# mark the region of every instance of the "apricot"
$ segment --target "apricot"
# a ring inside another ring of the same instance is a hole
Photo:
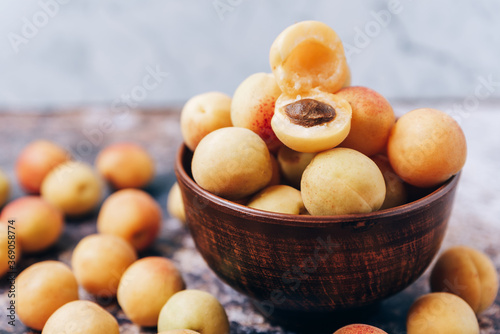
[[[232,126],[231,117],[231,98],[225,94],[218,92],[208,92],[193,97],[187,101],[182,110],[180,119],[181,131],[185,144],[194,152],[201,139],[211,132],[218,129]]]
[[[318,90],[311,90],[300,95],[290,95],[282,94],[276,102],[275,112],[271,122],[272,127],[277,137],[287,146],[295,151],[304,152],[317,152],[329,149],[334,147],[341,143],[347,136],[350,130],[351,118],[351,107],[347,101],[333,94],[322,92]]]
[[[284,146],[279,149],[277,157],[281,172],[283,176],[289,184],[296,188],[300,188],[300,184],[303,172],[307,166],[314,157],[316,153],[308,153],[298,152],[291,149],[285,146]]]
[[[10,193],[10,186],[8,178],[6,174],[0,169],[0,207],[2,207],[7,201],[9,197]]]
[[[479,334],[479,326],[474,312],[464,300],[453,294],[441,292],[424,295],[420,297],[414,302],[409,311],[407,317],[407,334],[426,334],[430,333],[451,334]]]
[[[85,300],[76,300],[68,303],[62,306],[53,313],[47,321],[43,329],[42,334],[59,334],[63,333],[80,334],[119,334],[120,332],[117,320],[108,312],[96,303]]]
[[[386,187],[386,194],[385,199],[380,209],[380,210],[395,207],[406,203],[408,197],[406,188],[403,181],[394,171],[386,155],[378,154],[370,158],[377,164],[383,175]]]
[[[281,174],[279,164],[276,157],[272,154],[270,154],[271,163],[272,169],[272,175],[267,187],[275,185],[279,185],[281,182]]]
[[[15,221],[13,224],[16,234],[16,246],[21,245],[25,253],[31,253],[43,251],[56,243],[63,231],[65,223],[62,212],[56,207],[45,200],[37,196],[26,196],[16,199],[5,206],[0,215],[0,221],[7,222],[11,219]]]
[[[440,256],[433,269],[430,278],[431,288],[433,292],[449,292],[457,295],[466,301],[477,315],[487,309],[495,300],[499,287],[498,275],[495,267],[492,261],[483,253],[477,250],[463,246],[456,246],[447,250]]]
[[[0,278],[10,271],[14,271],[17,267],[22,255],[22,247],[19,242],[16,241],[17,236],[13,233],[8,234],[8,222],[0,221]],[[11,232],[14,232],[15,230],[11,228]]]
[[[43,261],[34,264],[22,271],[16,278],[16,288],[17,294],[16,302],[17,306],[16,308],[18,317],[26,326],[39,331],[43,328],[46,322],[49,318],[58,308],[67,303],[78,299],[78,285],[75,277],[68,266],[58,261]]]
[[[348,101],[352,109],[352,115],[350,132],[340,146],[354,149],[368,156],[371,156],[382,151],[386,146],[391,129],[395,122],[395,115],[391,106],[387,100],[381,95],[373,90],[365,87],[354,86],[344,88],[337,92],[336,95]]]
[[[342,87],[343,88],[351,86],[351,79],[352,79],[351,75],[351,71],[349,67],[347,69],[347,76]]]
[[[174,330],[163,331],[159,333],[157,334],[201,334],[198,332],[186,329],[176,329]]]
[[[116,295],[120,279],[125,271],[131,264],[137,260],[137,255],[135,250],[128,242],[121,238],[110,234],[94,234],[85,237],[78,243],[72,254],[71,264],[76,278],[78,282],[85,290],[94,295],[104,297],[111,297]]]
[[[46,200],[62,210],[66,215],[73,216],[83,215],[88,213],[95,209],[101,200],[103,189],[103,185],[100,178],[89,164],[75,161],[72,161],[61,164],[47,175],[42,184],[41,191],[41,196]]]
[[[336,92],[344,85],[348,75],[348,68],[342,43],[335,31],[325,24],[317,21],[303,21],[290,26],[280,33],[273,43],[270,50],[270,65],[279,86],[284,93],[291,95],[302,94],[314,88],[330,92]]]
[[[19,183],[24,190],[29,193],[38,194],[40,190],[43,181],[47,174],[60,164],[70,160],[70,154],[64,149],[58,145],[48,140],[37,140],[27,145],[21,152],[17,159],[15,169]]]
[[[302,177],[301,186],[302,197],[307,211],[312,215],[333,215],[357,213],[366,213],[378,210],[384,202],[386,192],[384,178],[378,167],[370,158],[355,150],[346,148],[335,148],[316,155],[305,170]]]
[[[216,195],[233,200],[241,199],[261,189],[270,182],[272,175],[272,164],[269,151],[264,141],[255,133],[249,129],[236,127],[217,129],[202,139],[194,153],[192,161],[192,172],[194,180],[204,189]]]
[[[266,73],[256,73],[247,78],[239,85],[234,94],[231,105],[231,118],[233,126],[247,128],[258,134],[266,143],[271,152],[276,151],[282,144],[276,136],[271,126],[271,119],[274,113],[276,99],[281,95],[281,91],[273,75]]]
[[[455,174],[459,172],[465,163],[467,152],[465,135],[459,125],[452,117],[441,111],[434,109],[424,108],[411,111],[402,116],[396,123],[391,131],[388,142],[387,151],[390,162],[396,173],[406,182],[418,187],[431,187],[441,184]]]
[[[290,186],[284,185],[276,185],[274,186],[268,187],[262,190],[251,199],[247,205],[249,207],[261,210],[279,213],[294,214],[301,214],[306,212],[300,191]]]
[[[143,326],[156,326],[160,312],[162,308],[172,295],[179,291],[184,289],[185,285],[181,275],[173,263],[168,259],[160,257],[147,257],[139,260],[134,263],[126,270],[121,279],[118,288],[117,300],[119,304],[129,319],[136,324]]]
[[[332,334],[386,334],[388,333],[380,329],[369,325],[363,324],[352,324],[343,327],[339,329],[335,332]]]
[[[112,234],[122,238],[128,242],[138,251],[142,251],[151,245],[155,240],[159,232],[162,219],[162,213],[160,207],[151,195],[141,190],[131,188],[117,191],[108,197],[104,202],[98,215],[97,222],[97,229],[99,233]]]
[[[178,292],[171,297],[163,307],[158,318],[158,331],[166,331],[176,329],[190,329],[205,334],[230,334],[230,329],[229,322],[225,311],[223,307],[217,299],[209,293],[198,290],[191,289]]]
[[[186,221],[185,213],[185,209],[181,192],[178,182],[176,182],[171,188],[168,195],[167,202],[167,210],[170,216],[174,217],[178,219],[183,223],[187,222]]]
[[[154,161],[149,153],[144,148],[137,144],[133,143],[117,143],[107,147],[100,152],[96,159],[96,167],[105,180],[109,182],[113,188],[117,189],[132,188],[141,188],[147,185],[154,178],[155,172],[155,166]]]

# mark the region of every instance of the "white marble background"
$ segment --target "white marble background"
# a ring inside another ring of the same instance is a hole
[[[126,99],[132,105],[161,105],[181,102],[196,94],[211,90],[217,90],[232,94],[239,83],[251,73],[270,70],[268,62],[269,47],[279,32],[292,23],[308,19],[324,21],[336,30],[344,42],[353,74],[353,83],[374,88],[389,98],[459,98],[471,108],[479,100],[500,97],[500,1],[490,0],[423,0],[323,1],[247,0],[44,0],[34,1],[0,0],[0,108],[62,107],[99,103],[109,104]],[[151,71],[157,71],[156,80],[143,81]]]

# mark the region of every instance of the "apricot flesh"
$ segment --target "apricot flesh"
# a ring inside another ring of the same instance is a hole
[[[225,94],[220,92],[209,92],[197,95],[188,100],[181,112],[181,118],[180,123],[181,127],[181,131],[185,144],[194,152],[201,139],[211,132],[220,128],[232,126],[231,117],[231,98]]]
[[[276,102],[275,112],[271,122],[272,127],[276,135],[285,145],[293,150],[300,152],[320,152],[334,147],[341,143],[348,135],[350,128],[352,111],[351,107],[347,101],[333,94],[327,93],[317,90],[312,90],[300,95],[290,95],[282,94]]]
[[[418,187],[431,187],[443,183],[453,175],[459,172],[465,163],[467,152],[465,135],[459,125],[452,117],[441,111],[434,109],[424,108],[411,111],[399,118],[391,131],[388,142],[387,151],[391,165],[396,173],[406,182]]]
[[[358,213],[366,213],[378,210],[384,202],[386,190],[383,175],[377,166],[371,159],[359,152],[348,148],[335,148],[317,154],[305,170],[302,177],[301,186],[302,197],[307,211],[312,215],[334,215]]]
[[[276,136],[271,126],[271,119],[274,113],[276,99],[281,95],[281,91],[273,75],[266,73],[255,73],[247,78],[239,85],[234,94],[231,105],[231,118],[233,126],[247,128],[258,134],[266,143],[270,151],[275,152],[282,144]]]
[[[494,303],[499,287],[499,278],[495,267],[492,261],[483,253],[470,247],[460,246],[455,246],[445,251],[438,259],[431,273],[430,281],[432,291],[437,292],[443,291],[453,293],[464,299],[478,315]]]
[[[354,149],[368,156],[371,156],[382,151],[386,146],[391,129],[395,122],[395,115],[391,106],[387,100],[381,95],[373,90],[365,87],[355,86],[342,89],[335,94],[348,101],[352,109],[352,115],[350,132],[340,146]]]
[[[479,327],[478,322],[473,310],[470,307],[463,299],[453,294],[444,292],[438,292],[425,295],[418,298],[411,306],[407,316],[407,334],[426,334],[430,333],[451,334],[479,334]]]
[[[258,191],[270,182],[272,175],[272,165],[269,151],[264,141],[254,132],[245,128],[229,127],[216,130],[203,138],[194,153],[192,161],[192,171],[194,180],[205,190],[222,197],[233,200],[241,199]]]
[[[315,88],[325,91],[332,92],[338,91],[346,81],[348,74],[348,68],[342,43],[337,34],[326,24],[316,21],[303,21],[288,27],[277,36],[270,49],[270,65],[279,86],[284,93],[291,95],[301,94]]]
[[[279,213],[292,214],[302,214],[306,212],[300,191],[290,186],[284,185],[275,185],[264,189],[258,193],[251,199],[247,205],[249,207],[261,210]]]

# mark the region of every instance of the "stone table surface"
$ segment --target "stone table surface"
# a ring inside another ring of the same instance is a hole
[[[207,291],[215,295],[226,309],[231,325],[231,333],[271,333],[290,334],[298,332],[269,322],[256,311],[248,299],[222,282],[213,274],[197,251],[187,229],[178,221],[168,216],[165,207],[168,190],[175,181],[173,166],[176,152],[182,141],[179,124],[179,108],[163,108],[144,110],[126,110],[119,114],[113,114],[103,107],[83,107],[62,113],[55,110],[11,111],[0,113],[0,168],[7,172],[13,186],[12,200],[23,195],[15,180],[14,168],[16,157],[24,146],[34,139],[45,138],[55,141],[70,150],[76,159],[92,163],[100,149],[111,143],[119,141],[133,141],[145,146],[155,159],[157,168],[157,177],[146,190],[154,196],[164,209],[163,225],[160,236],[152,248],[141,256],[157,254],[170,258],[178,265],[188,287]],[[472,110],[456,113],[468,139],[468,158],[462,174],[447,232],[441,251],[453,245],[468,245],[486,252],[500,273],[500,179],[498,175],[500,168],[500,134],[497,129],[500,124],[500,103],[483,101]],[[374,314],[366,318],[366,322],[379,327],[393,334],[405,333],[405,316],[411,304],[418,296],[429,292],[428,269],[421,278],[400,293],[382,302]],[[18,265],[18,272],[39,260],[56,259],[69,264],[72,251],[78,241],[86,235],[96,232],[96,214],[79,220],[67,220],[65,231],[56,245],[44,253],[35,255],[25,255]],[[131,323],[117,305],[116,300],[97,300],[80,289],[80,298],[95,300],[117,317],[121,327],[121,333],[156,333],[156,328],[141,328]],[[38,333],[28,329],[17,319],[14,327],[7,324],[6,310],[9,300],[7,293],[7,282],[4,277],[0,282],[0,333]],[[500,296],[496,297],[495,304],[478,317],[483,334],[500,333]],[[395,101],[394,106],[397,115],[418,107],[433,107],[453,111],[454,104],[460,106],[461,101]]]

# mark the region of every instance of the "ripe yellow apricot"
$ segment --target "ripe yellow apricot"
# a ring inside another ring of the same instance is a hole
[[[289,214],[302,214],[306,212],[300,191],[290,186],[284,185],[275,185],[264,189],[255,195],[250,201],[247,206],[253,208],[273,212]]]
[[[287,146],[293,150],[300,152],[320,152],[334,147],[341,143],[347,136],[350,129],[352,112],[351,107],[347,101],[333,94],[327,93],[317,90],[311,90],[301,95],[290,95],[282,94],[276,102],[275,112],[271,122],[272,127],[277,137]]]
[[[403,115],[392,128],[388,142],[387,151],[390,162],[396,173],[406,182],[418,187],[431,187],[441,184],[455,174],[459,172],[465,163],[467,152],[465,135],[456,121],[450,116],[439,110],[427,108],[422,108],[411,111]]]
[[[280,33],[273,43],[270,50],[270,65],[278,84],[283,92],[290,95],[301,94],[315,88],[330,92],[337,92],[344,84],[348,76],[348,68],[342,43],[336,32],[324,23],[316,21],[303,21],[290,26]]]

